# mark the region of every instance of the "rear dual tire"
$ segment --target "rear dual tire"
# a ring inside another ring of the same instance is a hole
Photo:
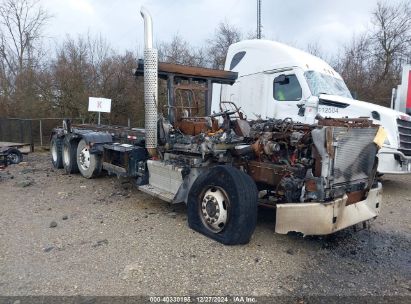
[[[63,166],[67,174],[79,173],[79,169],[77,163],[76,154],[78,142],[76,139],[71,140],[67,137],[63,140],[62,155]]]
[[[84,139],[80,140],[76,139],[70,139],[69,137],[59,138],[55,135],[52,138],[50,147],[52,158],[52,162],[54,167],[59,169],[64,168],[67,174],[71,174],[80,172],[84,178],[92,178],[97,176],[101,173],[102,167],[102,163],[101,156],[97,154],[91,154],[89,146]]]
[[[62,152],[63,140],[63,139],[58,137],[55,135],[54,134],[51,140],[50,147],[50,148],[52,159],[52,163],[54,167],[54,168],[59,169],[63,168]]]
[[[78,144],[76,152],[77,158],[76,160],[78,165],[78,168],[83,177],[88,178],[92,178],[97,176],[101,173],[102,167],[102,163],[101,156],[97,154],[90,154],[90,147],[83,138]]]

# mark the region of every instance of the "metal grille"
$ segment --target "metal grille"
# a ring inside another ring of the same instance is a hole
[[[355,128],[335,127],[333,130],[333,141],[336,146],[335,148],[334,169],[333,170],[334,176],[333,185],[364,179],[368,179],[372,171],[375,161],[375,157],[377,152],[377,148],[373,141],[377,132],[377,128]]]
[[[399,133],[400,145],[399,150],[408,156],[411,156],[411,121],[401,120],[403,119],[397,119],[398,129]]]
[[[145,120],[146,142],[146,148],[157,148],[157,94],[158,70],[157,66],[158,64],[157,49],[144,49],[144,90],[145,112]]]

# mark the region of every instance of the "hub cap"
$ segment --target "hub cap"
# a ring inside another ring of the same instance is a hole
[[[79,156],[80,166],[81,166],[83,170],[85,170],[89,169],[90,165],[90,153],[88,148],[87,147],[83,148]]]
[[[13,163],[17,163],[18,161],[18,155],[13,153],[10,154],[9,153],[7,157],[9,161],[9,162]]]
[[[227,196],[223,190],[217,187],[212,187],[206,191],[201,202],[200,216],[203,222],[208,228],[214,232],[219,232],[223,230],[227,222],[228,218],[228,202]]]

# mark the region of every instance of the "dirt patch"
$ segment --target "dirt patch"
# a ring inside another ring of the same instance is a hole
[[[35,153],[29,155],[25,163],[9,167],[0,173],[0,295],[232,295],[410,295],[410,240],[411,176],[384,176],[384,202],[381,215],[368,229],[354,232],[351,228],[326,238],[274,234],[274,212],[260,208],[257,228],[250,243],[243,246],[224,246],[188,229],[185,205],[173,206],[139,192],[129,181],[106,176],[91,180],[84,179],[79,175],[67,175],[61,170],[54,170],[47,154]]]

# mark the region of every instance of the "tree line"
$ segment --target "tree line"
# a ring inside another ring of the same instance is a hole
[[[143,80],[131,77],[131,70],[137,67],[137,60],[143,55],[128,51],[122,53],[116,52],[102,36],[83,35],[75,38],[68,36],[51,52],[45,48],[45,40],[44,33],[51,17],[37,0],[4,0],[0,6],[0,117],[21,117],[28,118],[51,117],[82,117],[88,120],[94,118],[95,114],[87,112],[87,101],[89,96],[100,96],[112,99],[112,113],[108,116],[110,123],[125,123],[129,118],[135,124],[143,121]],[[327,60],[344,78],[349,88],[358,99],[389,106],[392,88],[399,84],[403,65],[411,62],[411,6],[408,1],[393,3],[387,2],[378,2],[370,17],[372,26],[362,33],[353,34],[352,39],[340,47],[337,55]],[[227,22],[221,22],[202,47],[194,47],[180,35],[176,35],[168,42],[158,42],[159,61],[222,69],[229,45],[246,38],[254,38],[253,35],[243,33],[237,28]],[[306,45],[306,51],[323,58],[327,56],[318,43]],[[162,85],[159,98],[165,99],[166,94]]]

